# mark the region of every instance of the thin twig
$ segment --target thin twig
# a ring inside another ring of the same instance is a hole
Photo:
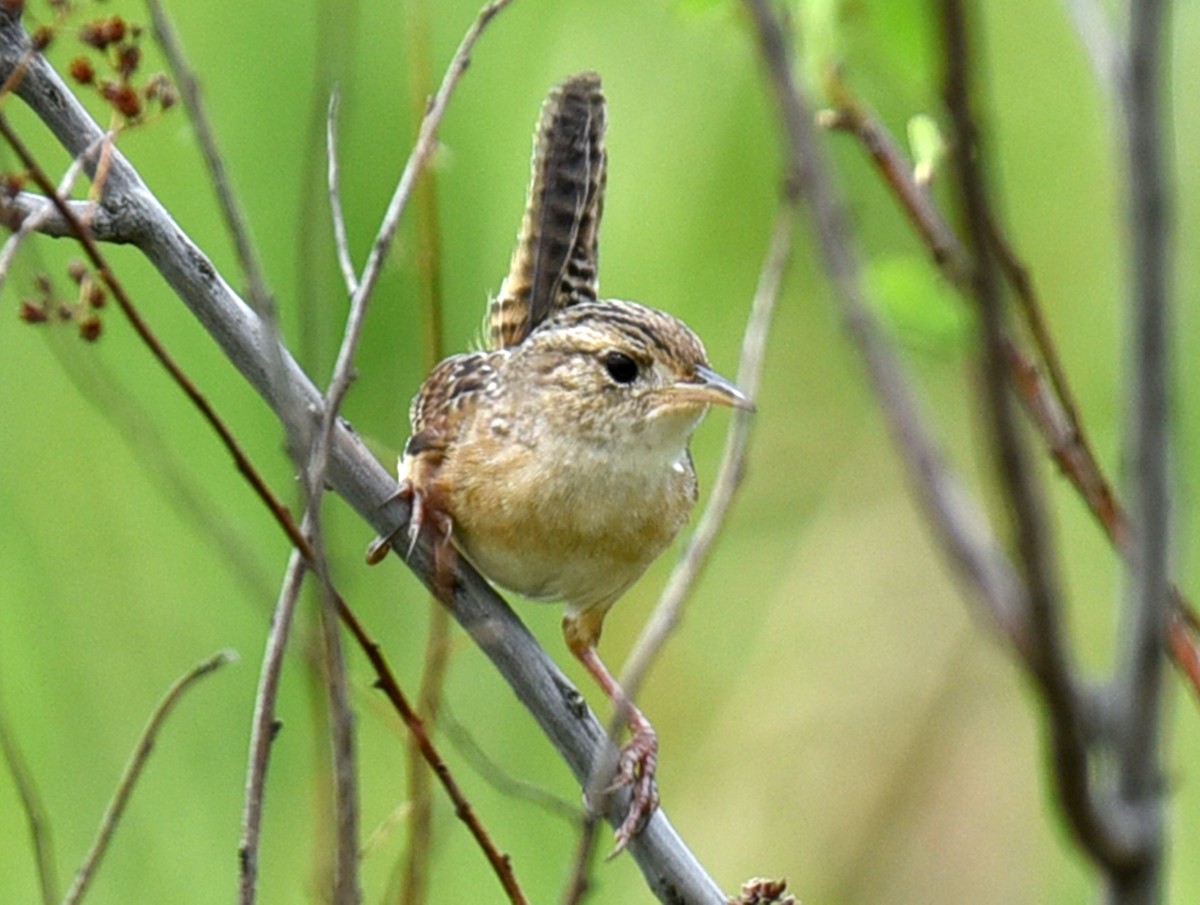
[[[628,657],[619,682],[631,701],[635,700],[650,667],[682,616],[683,609],[704,568],[745,474],[746,458],[754,416],[752,412],[740,410],[734,412],[711,496],[697,527],[669,579],[651,616]],[[750,400],[756,399],[761,381],[767,342],[784,275],[792,255],[797,198],[789,195],[782,203],[769,243],[744,335],[736,384]]]
[[[486,27],[497,14],[510,4],[513,0],[492,0],[480,12],[462,39],[422,122],[418,137],[387,208],[353,295],[343,341],[335,363],[327,397],[329,404],[325,422],[331,423],[336,409],[349,386],[353,371],[353,358],[356,352],[371,294],[382,270],[385,258],[420,175],[435,147],[436,134],[454,90],[468,67],[473,48]]]
[[[82,899],[105,853],[135,786],[146,764],[162,725],[177,703],[195,682],[227,663],[236,661],[237,657],[232,651],[221,651],[194,666],[174,683],[154,711],[128,763],[101,821],[98,832],[73,881],[63,900],[63,905],[77,905]]]
[[[339,788],[339,903],[357,901],[357,892],[350,889],[347,874],[356,864],[358,848],[350,790],[354,770],[350,751],[353,737],[340,648],[333,624],[333,595],[324,558],[319,519],[320,502],[326,486],[326,473],[334,423],[354,375],[353,364],[363,329],[370,297],[395,233],[419,177],[433,150],[435,135],[453,91],[466,69],[475,43],[492,17],[512,0],[496,0],[481,11],[453,57],[435,101],[423,119],[418,139],[395,191],[352,297],[344,335],[324,397],[319,430],[313,440],[305,470],[309,512],[312,517],[310,535],[319,557],[314,564],[324,588],[323,631],[330,674],[331,728],[334,738],[335,762]],[[505,890],[520,890],[510,872],[500,874],[502,881],[512,880]]]
[[[591,878],[591,871],[594,860],[594,848],[599,826],[599,815],[589,807],[584,812],[579,821],[580,825],[575,848],[571,860],[567,883],[560,901],[560,905],[580,905],[592,887]]]
[[[340,167],[337,146],[337,117],[339,109],[340,93],[336,88],[331,94],[328,105],[326,123],[327,184],[335,247],[338,261],[348,295],[352,297],[358,292],[358,278],[350,252],[340,188]]]
[[[407,727],[430,767],[441,783],[455,807],[455,813],[467,826],[492,865],[510,901],[514,903],[528,903],[513,872],[509,858],[498,850],[482,825],[426,731],[423,723],[404,695],[378,645],[368,634],[351,612],[342,608],[343,621],[355,637],[375,669],[378,679],[376,685],[389,699]]]
[[[58,885],[52,833],[48,816],[32,774],[18,744],[15,734],[9,724],[4,708],[0,705],[0,749],[18,795],[28,825],[43,905],[55,905],[58,901]]]
[[[1047,383],[1033,359],[1009,336],[1007,343],[1011,382],[1053,458],[1073,485],[1117,550],[1125,557],[1130,556],[1128,520],[1113,487],[1099,463],[1077,409],[1070,386],[1041,311],[1043,307],[1030,274],[996,221],[989,222],[990,240],[1000,269],[1020,303],[1021,311],[1051,379]],[[965,252],[931,197],[916,184],[911,166],[884,125],[868,111],[840,79],[834,83],[838,109],[823,112],[817,121],[824,127],[847,132],[859,139],[902,209],[908,215],[943,275],[963,291],[969,292]],[[1174,632],[1169,648],[1172,658],[1194,692],[1200,698],[1200,675],[1188,667],[1190,662],[1200,656],[1200,649],[1186,653],[1192,637]],[[1172,590],[1173,605],[1184,622],[1197,619],[1195,609],[1176,589]]]
[[[443,358],[445,345],[442,327],[442,229],[438,215],[437,170],[428,166],[415,186],[416,241],[415,254],[421,315],[425,325],[425,367],[428,372]],[[433,800],[431,780],[415,744],[408,747],[408,839],[401,889],[401,905],[425,904],[433,852]],[[450,613],[435,594],[430,597],[425,645],[425,664],[421,668],[421,683],[416,696],[416,710],[431,732],[437,729],[446,673],[450,658]],[[430,5],[427,0],[409,2],[406,20],[408,40],[409,106],[415,119],[423,120],[432,88],[432,63],[430,59]]]
[[[74,207],[58,194],[44,171],[15,132],[4,115],[0,113],[0,134],[19,157],[32,178],[58,211],[83,249],[89,260],[141,340],[216,432],[233,457],[238,469],[281,523],[293,522],[284,505],[278,500],[209,401],[169,353],[137,309],[121,283],[109,267],[90,231]]]
[[[283,580],[261,663],[259,681],[254,703],[244,799],[241,838],[239,845],[239,905],[252,905],[256,898],[261,827],[266,779],[271,747],[277,730],[276,703],[284,655],[296,605],[308,562],[297,548],[293,548]]]
[[[1127,306],[1130,328],[1128,425],[1125,444],[1131,465],[1132,558],[1119,644],[1119,665],[1112,692],[1116,722],[1117,793],[1140,833],[1138,857],[1130,869],[1110,878],[1109,899],[1117,904],[1158,902],[1163,883],[1164,819],[1162,804],[1163,652],[1170,615],[1169,557],[1171,546],[1171,516],[1168,459],[1170,428],[1170,302],[1172,277],[1169,142],[1162,118],[1169,101],[1167,86],[1170,8],[1166,0],[1143,0],[1130,6],[1129,47],[1123,74],[1126,177],[1129,192],[1130,282]]]
[[[145,0],[151,19],[154,35],[172,72],[191,120],[229,234],[233,240],[238,262],[247,283],[250,298],[256,311],[270,323],[276,320],[274,301],[267,289],[258,254],[236,195],[203,102],[201,89],[171,22],[159,0]]]
[[[319,489],[312,482],[307,487],[308,502],[305,521],[305,529],[315,555],[311,565],[319,578],[321,594],[319,619],[325,677],[334,785],[335,848],[333,905],[356,905],[362,899],[359,884],[359,817],[357,764],[354,755],[354,719],[349,700],[349,678],[338,624],[340,599],[332,584],[319,514],[320,499],[324,486],[323,478]]]
[[[957,286],[966,281],[965,253],[957,237],[938,209],[928,189],[916,180],[912,166],[887,129],[866,107],[851,90],[840,74],[834,71],[826,81],[836,107],[820,113],[817,122],[824,128],[846,132],[857,138],[930,252],[934,261]]]
[[[753,413],[748,411],[736,411],[726,436],[726,444],[709,501],[663,591],[656,606],[629,655],[618,683],[627,695],[610,720],[610,738],[616,739],[653,663],[681,619],[690,596],[705,567],[744,477]],[[789,186],[772,232],[743,337],[737,384],[752,401],[758,393],[770,329],[785,270],[790,261],[798,198]],[[579,902],[589,884],[586,872],[593,861],[590,852],[598,822],[589,814],[583,818],[572,870],[562,902]],[[617,763],[601,759],[585,787],[587,801],[602,801]]]
[[[436,170],[427,167],[415,187],[416,227],[415,255],[418,277],[418,294],[425,327],[425,367],[429,372],[444,356],[441,232],[438,213]],[[407,817],[408,827],[400,901],[402,905],[420,905],[427,900],[428,877],[434,849],[432,783],[416,745],[409,744],[406,768],[410,807]],[[432,594],[428,606],[428,623],[425,654],[417,700],[417,711],[432,734],[437,726],[450,650],[450,614],[438,598]],[[428,0],[416,0],[407,4],[406,26],[410,108],[417,121],[423,120],[432,86],[429,9]]]
[[[502,795],[526,802],[543,811],[548,815],[564,820],[574,826],[582,808],[573,804],[535,783],[518,779],[511,775],[491,758],[469,731],[454,715],[448,701],[443,701],[439,713],[439,724],[443,729],[447,738],[457,753],[485,782]]]
[[[436,134],[453,91],[468,67],[473,49],[483,31],[495,16],[510,4],[513,0],[492,0],[480,12],[462,39],[422,122],[418,137],[387,208],[360,277],[351,305],[352,313],[347,325],[347,340],[343,344],[343,353],[353,354],[368,300],[381,273],[383,264],[401,218],[415,187],[418,177],[435,149]]]

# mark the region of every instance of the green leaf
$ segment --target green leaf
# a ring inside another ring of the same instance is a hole
[[[910,118],[907,125],[908,140],[914,163],[914,170],[917,181],[921,184],[927,185],[932,180],[946,151],[946,143],[935,120],[927,114],[919,114]]]

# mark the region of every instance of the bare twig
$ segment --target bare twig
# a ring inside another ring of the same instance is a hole
[[[692,592],[703,571],[744,476],[753,412],[736,411],[726,437],[726,444],[709,501],[623,669],[619,683],[626,693],[623,705],[610,718],[609,737],[615,739],[628,720],[628,708],[632,706],[655,659],[678,624]],[[797,198],[789,185],[772,234],[744,334],[737,384],[751,401],[757,397],[769,333],[784,274],[791,258]],[[598,821],[589,813],[581,821],[580,836],[563,903],[579,902],[589,885],[586,873],[592,863],[591,852]],[[602,801],[617,764],[614,760],[598,761],[586,788],[587,801]]]
[[[252,905],[256,898],[259,850],[266,778],[271,746],[278,727],[275,710],[284,654],[307,562],[297,547],[293,548],[272,619],[262,660],[252,720],[249,759],[246,776],[241,839],[239,845],[239,905]]]
[[[358,845],[354,805],[350,793],[354,773],[351,749],[353,737],[344,669],[334,622],[334,597],[323,555],[319,517],[320,502],[326,486],[326,472],[334,422],[354,376],[353,363],[362,332],[369,300],[398,225],[422,171],[431,154],[437,130],[454,89],[467,67],[474,44],[493,17],[512,0],[495,0],[481,11],[454,55],[433,105],[424,117],[418,139],[396,189],[359,280],[354,285],[345,331],[324,398],[320,422],[305,469],[309,511],[312,516],[310,534],[319,557],[314,565],[325,589],[323,631],[330,674],[331,727],[334,735],[335,771],[339,785],[339,904],[357,902],[357,891],[350,888],[349,872],[356,871]],[[499,870],[500,862],[484,847],[510,895],[521,895],[511,870]],[[336,171],[331,160],[331,190]],[[487,836],[476,835],[482,845]]]
[[[362,314],[355,316],[354,309],[362,309],[362,313],[379,277],[385,257],[421,171],[434,151],[436,133],[443,117],[450,97],[469,64],[472,51],[481,34],[493,18],[513,1],[511,0],[493,0],[482,9],[462,40],[425,115],[415,144],[394,192],[363,269],[352,302],[352,315],[347,327],[347,338],[361,329]],[[356,344],[356,338],[349,347],[351,355]]]
[[[325,686],[328,709],[334,785],[335,847],[333,905],[356,905],[362,899],[359,884],[359,816],[357,768],[354,755],[354,719],[349,700],[349,681],[342,643],[338,628],[339,608],[348,611],[334,589],[330,575],[319,514],[320,498],[324,488],[323,477],[318,488],[310,477],[305,529],[315,555],[310,564],[320,580],[321,600],[319,618],[325,673]]]
[[[274,301],[267,289],[258,254],[232,184],[204,105],[200,86],[160,0],[146,0],[154,35],[172,72],[191,120],[229,234],[233,240],[239,265],[246,280],[250,298],[257,312],[271,323],[275,321]]]
[[[425,327],[425,364],[429,371],[442,359],[444,351],[442,324],[441,234],[438,214],[436,170],[427,167],[415,186],[416,224],[415,257],[418,275],[418,294]],[[403,905],[420,905],[427,900],[427,888],[434,843],[432,783],[417,745],[409,744],[406,768],[410,806],[407,816],[407,845],[403,856],[403,873],[400,901]],[[417,701],[417,711],[431,734],[437,728],[450,650],[450,615],[436,596],[431,596],[423,667]],[[414,119],[423,120],[432,86],[429,9],[428,0],[416,0],[407,4],[406,24],[410,101]]]
[[[1157,903],[1162,891],[1164,817],[1162,805],[1162,657],[1170,615],[1169,554],[1171,542],[1170,493],[1168,472],[1170,343],[1171,213],[1169,195],[1169,140],[1161,118],[1168,99],[1166,88],[1169,6],[1165,0],[1147,0],[1130,6],[1129,46],[1123,80],[1126,175],[1129,193],[1130,273],[1128,312],[1132,342],[1128,368],[1130,390],[1126,446],[1131,461],[1132,535],[1131,580],[1124,609],[1118,669],[1112,692],[1116,722],[1117,792],[1140,832],[1139,856],[1129,869],[1110,877],[1109,900],[1121,903]]]
[[[631,701],[635,699],[649,669],[682,615],[683,608],[701,574],[744,476],[753,412],[740,410],[734,412],[711,497],[699,522],[667,584],[652,615],[637,641],[622,672],[620,683]],[[759,278],[744,336],[737,380],[738,387],[752,400],[757,397],[770,329],[784,274],[791,258],[797,199],[790,191],[781,207]]]
[[[439,724],[443,729],[447,738],[458,754],[486,783],[503,795],[526,802],[550,815],[574,825],[579,814],[580,808],[533,782],[523,781],[509,774],[503,767],[492,760],[463,724],[457,720],[447,702],[443,702],[439,712]]]
[[[138,336],[219,436],[233,457],[240,472],[245,476],[261,499],[280,520],[290,521],[291,517],[275,496],[211,404],[169,353],[134,305],[123,286],[111,270],[78,210],[63,199],[4,116],[0,113],[0,134],[14,150],[34,181],[43,191],[70,229],[70,235],[77,238],[100,278],[111,292],[118,305]]]
[[[28,825],[43,905],[55,905],[58,901],[58,885],[52,835],[49,819],[33,776],[22,754],[15,735],[8,722],[4,708],[0,705],[0,749],[18,795]]]
[[[935,263],[959,286],[966,280],[965,254],[957,237],[941,215],[927,188],[917,182],[911,165],[889,132],[855,95],[838,72],[834,71],[827,79],[828,90],[836,105],[834,109],[821,112],[817,121],[822,127],[847,132],[858,139],[929,250]]]
[[[377,644],[348,610],[342,609],[343,620],[376,670],[378,678],[377,686],[389,699],[407,727],[430,767],[443,786],[454,805],[456,814],[467,826],[492,865],[510,901],[517,904],[527,902],[513,872],[508,857],[499,851],[484,828],[425,730],[423,722],[412,708],[395,679]]]
[[[340,188],[340,167],[337,149],[337,118],[339,107],[340,92],[335,89],[329,99],[326,122],[327,185],[337,259],[340,267],[348,295],[352,297],[356,294],[358,287],[358,279],[350,252]]]
[[[589,807],[582,815],[576,844],[571,860],[567,883],[560,901],[560,905],[578,905],[583,902],[591,887],[591,871],[594,860],[594,847],[599,825],[599,816]]]
[[[63,900],[63,905],[76,905],[81,901],[110,842],[128,801],[152,750],[161,727],[177,703],[195,682],[229,662],[236,660],[236,654],[230,651],[221,651],[194,666],[174,683],[156,708],[135,749],[101,821],[98,832],[73,881]]]

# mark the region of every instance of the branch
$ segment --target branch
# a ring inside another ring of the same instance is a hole
[[[100,207],[112,226],[106,237],[138,246],[232,362],[290,430],[312,430],[324,407],[319,392],[290,355],[283,353],[288,393],[304,403],[296,408],[286,404],[270,376],[270,358],[262,322],[229,287],[203,253],[170,216],[120,151],[114,151]],[[521,699],[581,784],[608,741],[604,732],[582,698],[510,609],[472,569],[462,564],[450,609]],[[408,505],[394,498],[395,480],[371,455],[346,423],[335,421],[330,449],[328,483],[378,534],[386,535],[408,520]],[[661,900],[722,904],[724,896],[673,829],[661,808],[629,847],[654,894]],[[74,157],[102,134],[70,90],[40,55],[33,55],[15,90]],[[29,41],[13,13],[0,7],[0,77],[9,78],[24,58]],[[431,566],[430,552],[423,544],[416,549],[410,566],[428,585]],[[623,817],[627,796],[617,796],[608,815],[615,827]],[[301,424],[287,424],[288,419],[303,419]]]
[[[1169,99],[1165,87],[1170,5],[1162,0],[1145,0],[1130,6],[1129,46],[1123,83],[1131,281],[1128,303],[1132,344],[1130,359],[1127,447],[1132,468],[1132,569],[1119,644],[1120,660],[1112,694],[1116,721],[1117,788],[1121,801],[1131,809],[1135,824],[1143,833],[1141,852],[1133,869],[1113,879],[1113,901],[1136,903],[1157,901],[1162,887],[1163,831],[1161,740],[1163,723],[1162,668],[1170,614],[1169,555],[1171,542],[1170,491],[1168,475],[1170,342],[1171,223],[1168,166],[1169,142],[1161,114]]]
[[[236,655],[228,651],[222,651],[193,667],[173,684],[155,710],[140,739],[101,821],[100,828],[71,885],[63,900],[63,905],[77,905],[82,899],[107,849],[120,818],[153,748],[158,734],[164,722],[179,701],[195,682],[224,665],[235,660]]]

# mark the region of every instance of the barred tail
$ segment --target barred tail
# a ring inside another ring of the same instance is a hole
[[[542,321],[564,307],[597,297],[598,231],[601,217],[606,176],[604,137],[606,114],[600,78],[596,73],[588,72],[570,77],[551,92],[543,106],[534,146],[532,174],[526,209],[508,275],[489,308],[490,345],[495,349],[519,344]]]

